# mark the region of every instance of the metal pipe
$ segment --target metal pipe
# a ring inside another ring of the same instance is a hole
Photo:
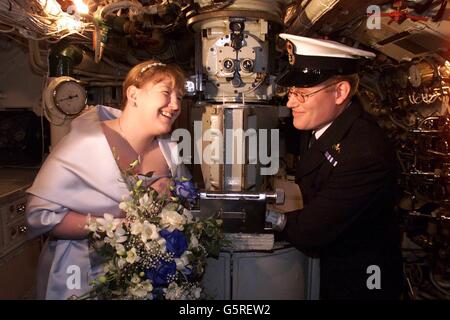
[[[430,130],[416,129],[412,129],[414,130],[410,130],[410,132],[415,133],[436,133],[441,134],[445,132],[442,130]]]
[[[213,193],[201,192],[200,195],[200,199],[211,199],[232,200],[262,200],[266,199],[266,194],[264,193],[219,193],[217,194]]]
[[[277,189],[273,191],[262,193],[230,193],[232,192],[224,193],[216,193],[200,192],[200,199],[207,200],[215,199],[226,200],[267,200],[271,202],[273,201],[277,204],[283,204],[285,199],[284,196],[284,191],[281,189]]]
[[[336,6],[341,0],[312,0],[304,7],[299,16],[295,19],[290,27],[287,32],[300,35],[305,34],[309,31],[316,22]]]
[[[29,58],[30,64],[34,71],[38,72],[40,74],[45,74],[47,71],[47,64],[46,66],[41,58],[38,42],[39,41],[29,39],[28,42],[29,54]]]
[[[422,176],[426,176],[430,177],[430,176],[435,178],[446,177],[450,177],[450,173],[443,173],[445,174],[439,173],[441,174],[434,172],[427,172],[415,171],[411,171],[409,172],[403,173],[401,174],[407,175]]]

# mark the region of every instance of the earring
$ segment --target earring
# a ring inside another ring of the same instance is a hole
[[[137,105],[135,101],[133,104],[133,108],[134,106],[136,109]]]

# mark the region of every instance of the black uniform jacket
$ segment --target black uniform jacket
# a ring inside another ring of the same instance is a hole
[[[395,155],[384,133],[375,120],[354,100],[334,121],[321,137],[308,148],[311,132],[304,131],[301,137],[300,150],[296,179],[303,196],[304,208],[287,214],[287,224],[281,235],[307,254],[320,255],[320,295],[322,299],[364,299],[369,298],[394,299],[399,296],[402,286],[402,265],[399,247],[399,234],[393,211],[395,201],[397,168]]]

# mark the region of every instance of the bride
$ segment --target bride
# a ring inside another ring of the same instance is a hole
[[[149,172],[154,173],[146,182],[159,192],[167,192],[170,175],[175,175],[176,161],[175,144],[162,137],[170,132],[173,123],[180,113],[181,104],[184,88],[184,75],[178,67],[151,60],[137,65],[130,70],[123,84],[123,111],[105,106],[97,106],[82,114],[72,122],[70,133],[58,144],[46,160],[39,172],[33,184],[28,190],[27,218],[30,236],[35,237],[48,232],[48,237],[41,254],[38,268],[37,283],[37,299],[66,299],[73,295],[79,296],[89,290],[89,282],[102,272],[101,264],[89,250],[87,237],[88,232],[84,227],[90,216],[101,216],[106,212],[118,217],[123,216],[118,206],[121,199],[129,193],[122,174],[135,159],[139,160],[132,173],[144,175]],[[70,275],[79,274],[79,281],[71,281]]]

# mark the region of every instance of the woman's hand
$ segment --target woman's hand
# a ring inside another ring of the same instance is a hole
[[[60,223],[54,226],[49,235],[54,238],[60,239],[73,240],[77,240],[86,239],[90,231],[86,228],[88,224],[89,219],[103,218],[103,216],[91,216],[83,214],[73,211],[69,211]],[[114,218],[123,219],[126,217],[126,213],[122,211],[120,216]]]
[[[69,211],[65,216],[60,223],[54,226],[50,232],[50,236],[56,238],[60,239],[75,240],[83,239],[87,238],[89,231],[85,228],[88,219],[88,215],[81,214],[77,212],[73,211]]]
[[[160,196],[165,196],[170,197],[171,195],[170,184],[171,186],[172,181],[170,178],[166,177],[159,179],[152,184],[151,187],[157,191]]]

